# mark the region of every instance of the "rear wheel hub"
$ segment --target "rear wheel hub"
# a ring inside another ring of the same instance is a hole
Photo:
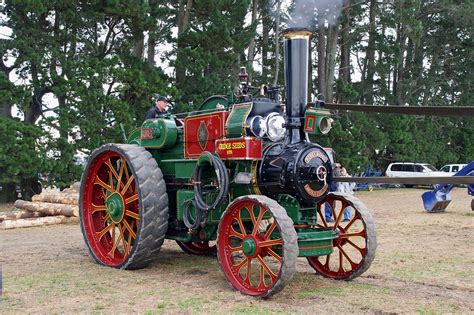
[[[115,223],[119,223],[123,219],[124,213],[124,202],[123,198],[119,193],[115,192],[112,194],[106,199],[105,204],[107,208],[107,212],[109,213],[111,218]]]

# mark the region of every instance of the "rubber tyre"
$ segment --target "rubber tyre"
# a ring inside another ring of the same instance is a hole
[[[136,269],[143,268],[150,264],[159,252],[164,240],[168,226],[168,219],[169,215],[168,204],[168,197],[166,191],[166,185],[161,171],[152,155],[144,148],[136,145],[124,144],[107,144],[93,151],[89,159],[81,180],[80,195],[80,222],[81,228],[88,252],[92,259],[99,264],[121,269]],[[134,177],[138,192],[139,214],[139,221],[136,233],[136,236],[130,249],[130,253],[126,259],[120,264],[111,266],[99,258],[92,248],[86,233],[86,229],[84,223],[84,207],[87,206],[87,200],[83,200],[87,189],[92,189],[87,186],[89,170],[96,160],[103,154],[112,153],[117,153],[124,158]]]
[[[348,272],[339,274],[329,270],[325,270],[324,266],[319,262],[318,257],[306,257],[311,267],[319,274],[325,277],[338,280],[351,280],[359,276],[366,271],[374,260],[377,246],[376,227],[372,217],[367,208],[359,199],[349,194],[336,192],[333,192],[328,194],[327,198],[339,200],[345,200],[348,206],[352,207],[352,211],[357,210],[366,232],[365,235],[366,245],[365,243],[366,254],[362,256],[361,260],[356,268]],[[325,202],[324,201],[319,204],[321,204],[322,212],[324,212],[324,206]],[[333,228],[335,223],[327,222],[328,226]],[[317,220],[323,220],[319,215]],[[341,223],[339,226],[344,227]],[[334,242],[338,242],[335,239]],[[340,210],[342,211],[346,208]]]

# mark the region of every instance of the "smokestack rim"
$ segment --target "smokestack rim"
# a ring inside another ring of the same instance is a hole
[[[298,38],[309,39],[309,38],[312,34],[311,30],[307,28],[301,27],[295,27],[293,28],[288,28],[282,31],[281,32],[281,36],[288,40],[289,39],[294,39]]]

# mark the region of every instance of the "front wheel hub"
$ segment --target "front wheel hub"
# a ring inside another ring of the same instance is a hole
[[[254,239],[249,237],[242,242],[242,248],[243,252],[246,256],[251,257],[255,256],[255,255],[257,251],[257,247],[258,247]]]

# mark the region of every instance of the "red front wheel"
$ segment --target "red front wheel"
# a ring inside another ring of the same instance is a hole
[[[159,250],[163,242],[167,228],[168,220],[168,202],[165,183],[161,172],[151,154],[143,148],[134,145],[118,144],[109,144],[103,146],[92,153],[81,180],[80,201],[80,218],[81,228],[87,247],[92,258],[98,263],[115,268],[130,269],[140,268],[149,264]]]
[[[267,297],[280,291],[291,279],[295,271],[298,252],[297,237],[292,221],[286,213],[285,209],[275,201],[265,196],[250,195],[235,199],[228,207],[222,217],[218,230],[217,247],[219,263],[226,277],[234,288],[245,294],[256,296]]]
[[[310,265],[320,274],[329,278],[344,280],[351,280],[365,272],[370,266],[374,258],[377,245],[375,225],[371,216],[364,204],[354,197],[350,195],[342,193],[330,193],[324,201],[320,202],[317,206],[317,216],[320,227],[333,229],[338,233],[338,237],[333,241],[334,247],[333,253],[325,256],[309,257],[307,258]]]

